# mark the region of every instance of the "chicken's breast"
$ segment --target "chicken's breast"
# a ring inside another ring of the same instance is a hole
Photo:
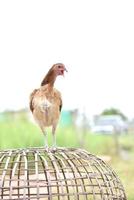
[[[33,110],[33,115],[35,119],[39,125],[44,127],[45,126],[50,126],[53,124],[57,124],[57,123],[59,119],[62,103],[61,95],[59,91],[54,88],[50,88],[46,85],[37,90],[36,91],[32,97],[32,103],[30,100]]]

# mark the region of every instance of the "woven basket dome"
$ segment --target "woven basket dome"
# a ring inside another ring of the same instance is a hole
[[[33,199],[38,200],[126,200],[126,196],[122,185],[119,179],[113,170],[108,166],[100,159],[84,150],[79,149],[61,148],[56,149],[56,151],[49,150],[48,152],[43,148],[31,148],[27,149],[23,149],[0,151],[0,199],[29,200]]]

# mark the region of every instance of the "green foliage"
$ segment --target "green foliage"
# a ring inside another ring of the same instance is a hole
[[[134,198],[134,191],[133,187],[134,179],[133,173],[134,175],[134,160],[132,159],[127,161],[127,162],[118,158],[114,158],[110,164],[111,167],[115,170],[117,174],[120,178],[124,187],[125,191],[126,191],[127,199],[129,200],[133,200]]]
[[[127,120],[127,118],[119,109],[113,108],[107,108],[109,109],[105,109],[101,114],[102,115],[120,115],[121,116],[123,120]]]
[[[40,129],[34,124],[28,121],[16,120],[10,121],[9,119],[8,123],[5,121],[0,123],[0,149],[21,148],[27,147],[42,146],[44,145],[44,137]],[[90,133],[86,133],[85,144],[85,148],[89,151],[96,154],[104,154],[108,153],[110,154],[114,154],[114,143],[112,137],[101,135],[94,135]],[[70,147],[74,147],[78,148],[79,146],[78,133],[75,131],[73,127],[65,127],[59,126],[62,128],[58,128],[56,132],[57,138],[57,142],[58,146]],[[48,132],[48,141],[50,147],[52,143],[52,137],[51,130],[49,127]],[[111,145],[111,148],[108,147]]]

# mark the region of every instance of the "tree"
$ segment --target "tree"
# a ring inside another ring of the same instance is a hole
[[[101,114],[102,115],[120,115],[121,116],[123,120],[127,120],[127,118],[119,109],[113,108],[107,108],[109,109],[105,109]]]

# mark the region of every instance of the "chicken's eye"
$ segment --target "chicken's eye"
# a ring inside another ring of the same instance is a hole
[[[60,64],[58,67],[59,68],[61,68]]]

